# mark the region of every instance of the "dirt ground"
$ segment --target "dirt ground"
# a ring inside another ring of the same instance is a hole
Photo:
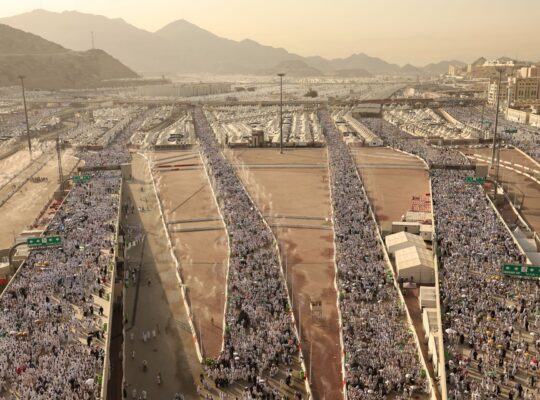
[[[0,220],[3,222],[0,225],[0,248],[6,248],[12,245],[14,241],[14,237],[27,228],[35,220],[39,213],[52,197],[54,193],[58,188],[58,166],[56,157],[53,157],[34,177],[40,177],[47,178],[49,181],[37,183],[28,182],[0,208]],[[62,158],[64,175],[68,175],[75,165],[77,160],[71,151],[66,151]],[[28,162],[25,150],[24,154],[12,156],[17,161],[24,161]],[[16,172],[10,170],[2,172],[6,175],[9,171],[9,176],[13,176]],[[27,165],[22,163],[21,169]],[[12,159],[10,158],[3,161]]]
[[[192,311],[194,315],[196,328],[202,332],[202,343],[205,356],[215,358],[221,350],[223,341],[223,323],[225,300],[228,252],[227,236],[212,194],[211,188],[198,155],[193,160],[186,151],[155,153],[152,158],[160,165],[175,165],[175,168],[155,168],[154,172],[165,215],[176,255],[181,265],[181,275],[187,287]],[[178,232],[184,229],[202,229],[211,227],[221,228],[219,230]],[[203,219],[203,221],[178,223],[178,221],[192,220]],[[190,165],[188,170],[177,165]],[[182,161],[173,161],[174,157],[180,158]],[[192,164],[200,164],[195,169]]]
[[[337,309],[337,296],[334,285],[335,277],[333,235],[330,219],[331,212],[326,153],[326,149],[287,149],[282,156],[276,149],[242,149],[227,152],[227,156],[237,167],[240,176],[250,194],[274,231],[282,249],[283,262],[292,299],[295,316],[297,322],[308,373],[311,367],[313,396],[317,399],[338,399],[342,397],[341,355]],[[310,301],[322,301],[322,309],[320,315],[317,310],[311,311]]]
[[[410,209],[412,197],[429,193],[429,175],[423,163],[416,158],[388,148],[379,148],[361,147],[353,151],[369,199],[379,223],[400,221],[402,216]]]
[[[521,207],[520,211],[523,218],[531,227],[535,232],[540,233],[540,185],[527,177],[504,167],[502,163],[499,172],[501,181],[511,200],[514,200]],[[519,152],[515,150],[503,149],[500,156],[501,160],[517,164],[538,170],[540,170],[540,166],[536,164]],[[480,154],[486,157],[490,160],[492,150],[488,148],[476,149],[460,149],[466,154]],[[490,175],[493,171],[489,170]]]

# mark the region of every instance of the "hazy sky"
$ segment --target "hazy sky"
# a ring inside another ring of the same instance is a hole
[[[523,59],[540,60],[540,0],[289,0],[40,0],[0,0],[0,16],[10,16],[42,7],[52,11],[74,10],[103,15],[114,18],[119,17],[140,28],[154,31],[174,20],[183,18],[222,37],[238,40],[249,38],[264,44],[281,47],[304,56],[344,57],[361,52],[400,64],[409,63],[418,65],[445,59],[461,59],[469,62],[480,56],[491,58],[502,55]]]

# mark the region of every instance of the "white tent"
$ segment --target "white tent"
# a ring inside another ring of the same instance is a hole
[[[422,313],[422,322],[425,334],[425,339],[428,339],[431,332],[438,332],[437,314],[437,310],[434,308],[425,308]]]
[[[395,255],[396,251],[413,246],[422,248],[426,248],[426,245],[424,241],[420,236],[406,232],[400,232],[388,235],[385,238],[385,243],[388,250],[389,254]]]
[[[435,287],[423,286],[420,287],[419,299],[420,307],[423,308],[435,308],[436,306],[436,298]]]
[[[412,280],[417,283],[426,284],[435,284],[435,272],[432,252],[424,247],[424,248],[413,246],[395,251],[395,259],[398,276],[399,278],[403,278],[405,281]]]

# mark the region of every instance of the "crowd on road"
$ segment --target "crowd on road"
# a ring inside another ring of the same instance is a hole
[[[265,380],[264,376],[279,365],[291,366],[298,355],[299,342],[292,321],[287,291],[279,260],[279,255],[273,234],[256,208],[236,174],[233,168],[220,151],[215,135],[202,110],[198,107],[193,114],[195,128],[205,165],[229,234],[230,250],[224,348],[221,354],[206,371],[219,389],[242,379],[250,383],[248,390],[252,398],[272,396],[276,391]]]
[[[447,353],[447,378],[449,385],[449,397],[455,399],[484,399],[505,397],[512,399],[540,399],[540,388],[538,384],[540,349],[540,284],[536,281],[515,279],[501,275],[502,264],[523,264],[525,259],[508,231],[491,206],[481,186],[464,184],[464,179],[471,172],[449,169],[432,169],[431,173],[432,191],[436,228],[436,247],[438,255],[444,336]],[[418,155],[430,164],[466,165],[470,162],[460,153],[454,150],[432,147],[425,142],[414,139],[391,124],[375,119],[361,119],[365,124],[395,148]]]
[[[105,351],[105,336],[108,332],[106,307],[109,303],[108,289],[111,285],[118,212],[121,175],[119,170],[92,172],[92,179],[87,183],[75,184],[45,232],[45,236],[60,236],[62,242],[58,247],[44,248],[32,250],[29,256],[0,298],[0,397],[8,399],[40,400],[59,399],[94,399],[100,397]],[[84,152],[79,155],[87,167],[100,166],[106,159],[108,164],[128,162],[129,154],[121,142],[132,132],[128,127],[111,146],[97,152]]]
[[[370,212],[369,203],[365,194],[352,157],[327,111],[322,109],[319,114],[328,148],[330,172],[337,273],[343,338],[346,361],[345,368],[348,399],[363,399],[408,398],[425,390],[426,383],[419,359],[419,354],[411,332],[407,325],[405,314],[390,272],[384,258],[382,246],[377,233],[377,228]]]
[[[499,114],[498,127],[498,131],[501,137],[506,142],[520,149],[540,163],[540,128],[517,122],[507,120],[502,112]],[[479,130],[489,132],[491,135],[494,129],[491,124],[495,119],[495,111],[492,109],[485,109],[483,114],[484,123],[481,122],[482,117],[482,113],[478,108],[454,107],[450,107],[445,109],[454,117],[458,120]]]

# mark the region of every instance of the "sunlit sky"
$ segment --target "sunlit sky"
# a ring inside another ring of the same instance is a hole
[[[46,0],[0,0],[0,17],[10,16],[40,8],[52,11],[72,10],[120,18],[142,29],[154,31],[177,19],[185,19],[220,36],[236,40],[248,38],[263,44],[281,47],[303,56],[318,55],[329,58],[344,57],[361,52],[400,64],[411,63],[417,65],[448,59],[472,61],[480,56],[491,58],[504,55],[521,59],[540,60],[540,0],[314,0]]]

